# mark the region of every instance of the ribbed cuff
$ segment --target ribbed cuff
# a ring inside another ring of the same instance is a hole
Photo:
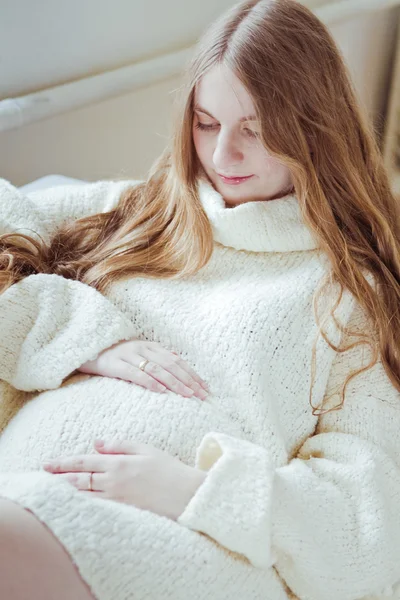
[[[178,523],[191,529],[203,532],[231,551],[244,555],[254,566],[263,569],[270,568],[275,561],[271,547],[271,518],[272,490],[274,473],[266,450],[249,442],[220,433],[209,432],[202,440],[197,450],[195,467],[208,471],[207,476],[178,519]]]

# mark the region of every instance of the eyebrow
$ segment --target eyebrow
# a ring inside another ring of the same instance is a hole
[[[194,106],[194,110],[199,111],[206,114],[210,117],[214,119],[213,115],[203,108],[197,104]],[[238,122],[253,121],[257,120],[257,118],[255,115],[251,115],[249,116],[240,118]]]

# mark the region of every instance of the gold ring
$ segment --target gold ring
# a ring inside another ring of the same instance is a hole
[[[151,362],[147,359],[143,360],[139,365],[139,370],[140,368],[143,372],[145,368],[145,366],[146,366],[148,362]]]

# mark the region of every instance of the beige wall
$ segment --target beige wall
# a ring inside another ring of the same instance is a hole
[[[0,133],[0,176],[9,179],[16,185],[21,185],[47,174],[62,174],[87,180],[117,177],[141,178],[164,147],[169,130],[174,91],[180,84],[180,77],[174,77],[127,94],[7,131]],[[377,133],[382,128],[392,59],[397,9],[392,9],[364,16],[361,20],[354,19],[332,26],[332,31],[347,60],[362,102],[376,125]],[[83,71],[56,77],[55,62],[43,63],[43,74],[36,66],[35,77],[26,79],[27,67],[23,61],[19,62],[19,68],[8,70],[8,94],[3,78],[0,98],[11,96],[11,92],[21,94],[35,90],[35,80],[42,85],[58,84],[66,78],[90,73],[90,61],[87,56]],[[93,51],[98,46],[99,52],[111,43],[91,38],[89,47],[94,70],[112,66],[99,57],[95,62]],[[174,39],[176,45],[176,17],[171,13],[171,30],[165,27],[167,33],[163,44],[158,40],[154,47],[171,49]],[[179,28],[183,37],[194,39],[199,32],[199,23],[193,23],[193,18],[186,9],[184,18],[192,27]],[[136,53],[147,56],[152,38],[143,34],[143,23],[141,29],[141,45],[136,41]],[[203,21],[210,20],[232,3],[225,0],[216,8],[216,2],[210,3],[209,11]],[[130,34],[126,27],[127,15],[120,14],[125,39]],[[120,42],[119,47],[126,60],[130,46]],[[66,26],[59,31],[68,32],[70,40],[74,40],[74,29]],[[64,54],[57,57],[64,70],[69,65]],[[83,44],[85,29],[81,25],[77,34]],[[112,29],[109,34],[116,39],[123,34]],[[122,3],[124,10],[136,3]],[[75,5],[79,16],[78,4],[71,2],[70,11]],[[181,0],[175,0],[169,6],[178,5]],[[102,22],[103,31],[107,32],[106,22]],[[96,21],[95,31],[102,29]],[[150,19],[149,15],[141,15],[144,20]],[[51,56],[51,45],[47,49],[47,54]],[[324,0],[314,0],[315,6]],[[98,1],[98,7],[108,5]],[[46,43],[55,43],[54,37]],[[74,61],[71,67],[81,63]],[[114,51],[114,66],[117,57]],[[150,11],[151,3],[145,9]]]
[[[179,79],[170,80],[91,106],[86,107],[0,134],[0,175],[10,180],[16,185],[22,185],[46,174],[61,174],[86,180],[93,181],[98,179],[115,177],[142,178],[155,158],[164,148],[169,129],[172,101],[171,90],[177,87]]]

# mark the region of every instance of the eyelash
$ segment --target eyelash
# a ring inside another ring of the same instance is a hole
[[[211,131],[216,126],[210,125],[206,125],[199,122],[195,125],[196,129],[198,129],[204,131]],[[248,135],[253,138],[257,138],[258,137],[258,133],[251,130],[245,127],[245,131],[249,134]]]

